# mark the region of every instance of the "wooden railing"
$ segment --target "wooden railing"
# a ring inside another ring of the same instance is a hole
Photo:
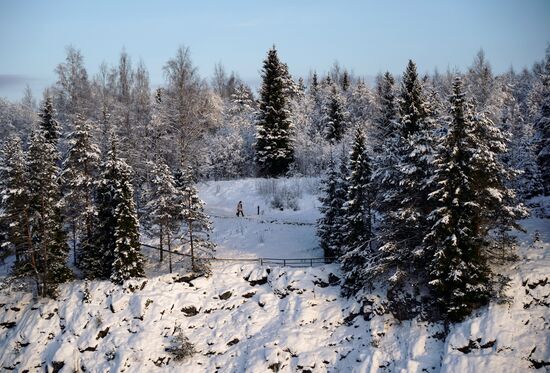
[[[224,258],[218,257],[206,258],[198,257],[198,259],[205,259],[211,261],[241,262],[258,263],[261,265],[282,266],[291,267],[311,267],[318,265],[328,264],[337,261],[337,258],[333,257],[299,258]],[[173,251],[170,254],[183,257],[191,257],[190,254]],[[160,247],[154,246],[147,244],[141,243],[141,246],[159,251],[161,251]],[[168,250],[162,249],[164,253],[169,254]]]

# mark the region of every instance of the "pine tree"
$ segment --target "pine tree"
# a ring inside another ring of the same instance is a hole
[[[505,138],[496,126],[482,114],[476,113],[472,110],[472,105],[466,101],[460,78],[456,78],[451,99],[451,116],[448,133],[440,147],[435,162],[436,167],[435,178],[437,188],[430,197],[438,203],[430,215],[433,226],[425,239],[428,251],[433,254],[429,269],[429,283],[433,288],[438,303],[445,317],[454,321],[460,320],[469,314],[471,310],[487,302],[491,291],[490,284],[492,274],[488,265],[488,244],[490,232],[496,228],[509,228],[515,225],[514,220],[524,213],[523,207],[513,204],[514,192],[506,188],[505,183],[510,174],[509,170],[499,162],[498,155],[506,150]]]
[[[32,245],[22,261],[22,265],[18,267],[19,275],[34,275],[37,285],[38,293],[42,296],[50,296],[55,293],[56,285],[70,279],[72,275],[66,264],[68,249],[65,232],[63,230],[62,206],[58,180],[59,170],[58,166],[59,156],[57,151],[51,141],[46,138],[47,131],[36,129],[32,132],[31,141],[27,157],[27,167],[28,171],[30,231],[32,236]]]
[[[175,180],[168,166],[164,163],[160,163],[154,166],[154,171],[151,194],[146,208],[145,215],[147,216],[148,230],[151,235],[159,237],[160,251],[159,261],[163,261],[165,247],[167,248],[169,259],[169,267],[170,273],[172,272],[171,245],[180,225],[181,221],[179,220],[182,209],[182,204],[181,197],[177,188]]]
[[[335,85],[333,84],[330,90],[330,95],[323,108],[324,115],[325,139],[331,143],[337,143],[341,141],[347,126],[347,119],[348,115],[345,108],[345,104],[343,98]]]
[[[264,63],[262,75],[263,80],[257,121],[256,154],[256,160],[261,176],[279,176],[285,174],[293,160],[293,149],[292,138],[293,126],[290,120],[290,114],[288,109],[289,81],[288,71],[285,64],[280,62],[275,47],[269,50]]]
[[[210,240],[210,234],[212,230],[210,220],[208,216],[204,211],[204,202],[199,198],[195,183],[193,176],[193,172],[191,168],[187,168],[176,173],[176,185],[180,192],[182,197],[183,210],[181,212],[184,224],[184,231],[180,239],[184,245],[188,245],[191,258],[191,268],[195,272],[210,274],[209,259],[213,257],[215,246]]]
[[[366,151],[365,137],[362,131],[359,127],[356,131],[350,158],[350,173],[347,199],[344,205],[344,229],[346,233],[344,237],[345,248],[341,260],[342,266],[345,276],[345,286],[347,293],[356,291],[365,284],[365,274],[366,268],[373,254],[371,241],[373,237],[372,220],[372,205],[374,197],[371,181],[372,172],[369,158]]]
[[[92,142],[91,127],[89,122],[85,121],[81,115],[77,113],[74,123],[74,130],[69,134],[68,139],[69,150],[63,165],[64,169],[61,176],[65,192],[64,200],[65,212],[70,228],[73,244],[74,262],[77,266],[83,250],[91,250],[93,227],[96,212],[93,199],[100,158],[99,148]]]
[[[3,229],[2,235],[4,238],[0,244],[0,258],[8,255],[12,253],[15,254],[15,266],[17,267],[22,256],[28,252],[29,212],[29,194],[25,158],[19,137],[15,136],[11,136],[4,143],[0,155],[0,222]]]

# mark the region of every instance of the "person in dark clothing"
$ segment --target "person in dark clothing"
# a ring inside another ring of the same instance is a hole
[[[240,216],[244,217],[243,208],[243,206],[242,201],[239,201],[237,207],[237,211],[236,216]]]

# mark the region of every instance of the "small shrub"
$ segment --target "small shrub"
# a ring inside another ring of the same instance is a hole
[[[103,320],[101,314],[98,312],[97,312],[94,318],[96,326],[97,327],[99,328],[103,323]]]
[[[106,352],[105,353],[105,357],[107,361],[111,361],[115,359],[116,357],[116,351],[113,349],[111,349]]]
[[[175,329],[175,335],[171,339],[171,345],[164,350],[173,355],[175,361],[179,361],[184,360],[189,357],[196,353],[194,345],[190,342],[186,336],[184,336],[180,326]]]

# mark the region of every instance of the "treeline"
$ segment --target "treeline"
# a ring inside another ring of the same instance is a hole
[[[412,60],[401,78],[381,73],[372,89],[364,80],[336,64],[325,76],[312,72],[307,80],[293,78],[274,47],[268,51],[262,70],[262,86],[257,97],[235,72],[229,74],[218,64],[211,83],[201,78],[184,46],[164,65],[165,84],[154,90],[150,87],[148,72],[143,63],[134,64],[124,51],[115,67],[102,64],[94,77],[88,75],[81,52],[68,47],[66,60],[56,67],[57,82],[46,90],[39,109],[29,89],[20,104],[0,100],[0,135],[4,141],[2,157],[2,215],[0,222],[4,254],[17,253],[17,274],[33,274],[45,292],[46,284],[58,282],[72,275],[65,265],[69,250],[85,275],[122,281],[130,272],[120,273],[117,255],[126,257],[142,273],[138,243],[140,230],[158,238],[163,248],[171,250],[175,239],[187,246],[194,241],[211,254],[208,236],[209,224],[194,186],[197,180],[258,176],[273,177],[289,175],[326,176],[324,204],[319,234],[327,256],[341,256],[350,292],[356,292],[381,277],[391,279],[393,299],[417,299],[422,291],[450,305],[449,289],[461,289],[455,302],[473,285],[453,282],[435,286],[433,275],[464,264],[460,261],[473,250],[485,274],[478,284],[486,284],[491,278],[486,269],[491,243],[489,232],[505,232],[523,212],[518,203],[533,196],[550,192],[548,131],[550,114],[550,53],[531,69],[495,76],[481,51],[466,73],[451,71],[420,76]],[[447,221],[462,233],[448,253],[462,252],[452,260],[443,250],[443,229],[453,238],[450,226],[434,224]],[[468,192],[447,202],[452,190],[444,191],[452,179]],[[447,267],[438,267],[434,257],[448,258]],[[485,295],[465,306],[484,303]],[[470,219],[475,226],[459,226]],[[486,286],[480,292],[486,295],[492,291]],[[453,146],[461,151],[445,154]],[[469,217],[450,215],[461,212]]]

